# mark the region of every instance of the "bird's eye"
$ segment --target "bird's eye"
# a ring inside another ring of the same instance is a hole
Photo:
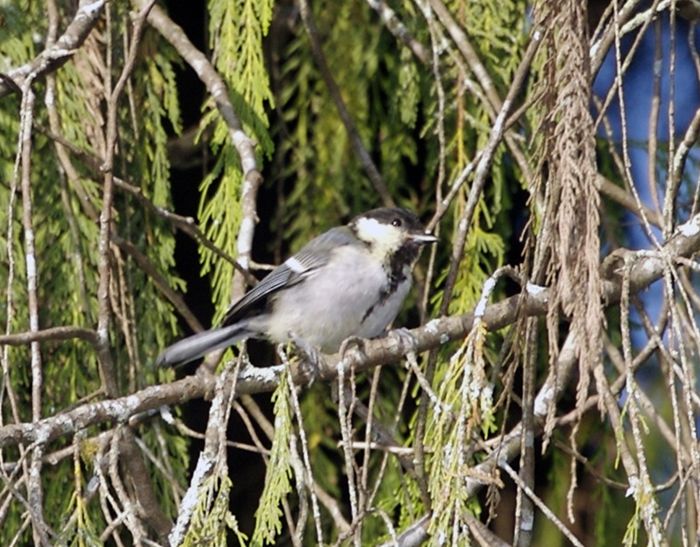
[[[392,226],[397,227],[403,226],[402,225],[402,221],[400,218],[396,218],[392,220]]]

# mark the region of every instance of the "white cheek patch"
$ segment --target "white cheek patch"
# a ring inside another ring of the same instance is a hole
[[[307,269],[299,260],[294,257],[289,257],[285,262],[286,266],[291,270],[296,273],[303,273]]]
[[[359,238],[365,241],[373,241],[382,240],[387,237],[388,233],[392,227],[386,224],[380,223],[376,219],[366,218],[360,218],[357,223],[357,233]]]
[[[372,254],[383,258],[391,254],[399,248],[403,242],[404,237],[401,230],[389,224],[383,223],[371,218],[360,218],[357,222],[356,227],[356,231],[358,238],[370,244],[372,250]]]

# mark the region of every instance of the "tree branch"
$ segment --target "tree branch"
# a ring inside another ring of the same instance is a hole
[[[320,44],[317,28],[307,0],[299,0],[299,7],[302,20],[307,31],[313,56],[330,95],[335,104],[342,122],[347,132],[354,152],[379,196],[385,206],[395,206],[395,203],[379,171],[363,143],[353,119],[344,102],[339,88],[333,77]]]
[[[96,347],[98,341],[96,332],[94,330],[81,327],[67,326],[60,326],[37,331],[31,331],[4,335],[0,335],[0,345],[17,346],[29,344],[33,342],[58,341],[66,340],[76,338],[84,340]]]
[[[243,215],[237,242],[238,261],[244,269],[249,270],[255,225],[257,221],[256,204],[258,188],[263,180],[258,168],[254,142],[245,132],[229,98],[229,93],[224,81],[206,56],[193,45],[181,27],[171,20],[157,4],[151,10],[148,16],[148,23],[160,33],[176,50],[192,68],[203,83],[212,97],[219,112],[229,129],[229,136],[240,157],[243,176],[243,184],[241,192],[241,206]],[[244,284],[242,276],[236,274],[232,294],[242,296]],[[133,4],[141,9],[147,5],[147,0],[133,0]]]
[[[382,0],[366,0],[370,7],[376,11],[382,21],[390,32],[398,39],[402,41],[423,64],[427,65],[430,61],[430,54],[424,46],[410,34],[406,27],[399,18],[394,10]]]
[[[38,78],[48,73],[56,70],[72,57],[85,40],[96,24],[107,0],[81,0],[78,11],[62,36],[54,43],[45,49],[32,61],[7,73],[4,78],[0,78],[0,98],[18,90],[23,84],[25,78],[31,75],[33,79]]]
[[[200,367],[198,374],[167,384],[152,386],[127,396],[80,406],[70,411],[44,419],[37,423],[10,424],[0,428],[0,448],[21,443],[48,442],[59,437],[99,423],[125,421],[135,414],[171,404],[180,404],[195,398],[207,397],[214,389],[215,377]],[[474,313],[435,319],[423,326],[409,331],[411,338],[390,333],[386,337],[367,341],[363,349],[352,348],[347,351],[343,360],[345,370],[365,371],[381,364],[396,362],[409,352],[423,352],[462,338],[472,329]],[[679,227],[659,253],[642,252],[633,253],[637,259],[630,271],[630,292],[639,292],[663,275],[666,261],[700,252],[700,214]],[[487,307],[482,319],[483,324],[492,332],[513,323],[520,313],[530,316],[546,314],[550,291],[543,287],[528,286],[523,293]],[[277,388],[283,365],[264,368],[248,367],[239,372],[236,395],[270,392]],[[604,302],[610,306],[620,300],[621,280],[614,277],[604,283]],[[546,398],[555,395],[546,382],[537,395],[534,408],[537,416]],[[324,382],[337,379],[337,366],[324,365],[319,373]],[[521,445],[517,427],[506,436],[506,441],[512,437],[515,451]],[[308,378],[298,371],[293,377],[297,385],[307,384]],[[569,353],[563,347],[560,359]]]

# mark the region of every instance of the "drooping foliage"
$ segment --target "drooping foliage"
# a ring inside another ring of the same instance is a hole
[[[128,544],[149,541],[180,544],[382,544],[407,531],[433,545],[461,545],[492,533],[513,544],[663,544],[662,535],[691,544],[697,535],[678,523],[697,512],[697,368],[699,341],[691,243],[666,245],[676,226],[697,213],[697,113],[676,142],[650,136],[644,144],[664,207],[640,206],[630,159],[624,93],[619,93],[620,124],[591,91],[607,48],[616,53],[610,69],[620,77],[638,47],[620,36],[641,37],[653,27],[654,12],[618,1],[594,17],[581,2],[541,0],[309,0],[315,31],[303,19],[307,0],[209,0],[184,7],[146,2],[37,3],[19,0],[0,7],[0,71],[16,78],[0,77],[0,365],[0,543],[71,545]],[[300,388],[306,365],[294,348],[250,349],[253,365],[283,364],[260,372],[247,366],[245,345],[226,353],[215,379],[205,366],[184,381],[152,364],[159,351],[186,332],[217,324],[230,304],[242,275],[234,261],[254,226],[253,260],[246,283],[329,227],[383,203],[367,161],[374,163],[394,203],[415,210],[441,240],[416,266],[416,285],[397,323],[411,327],[428,322],[411,350],[380,367],[344,368]],[[664,230],[645,228],[647,255],[610,251],[630,237],[617,225],[631,210]],[[94,24],[69,52],[40,53],[95,14]],[[651,282],[651,271],[663,279],[665,295],[653,303],[636,295]],[[179,217],[173,195],[196,204],[196,218]],[[664,3],[660,9],[676,41],[684,28]],[[256,177],[262,175],[253,212],[243,202]],[[691,241],[698,225],[691,223],[677,233]],[[243,159],[241,141],[253,142],[253,156]],[[116,112],[115,142],[110,142],[110,112]],[[129,72],[122,93],[113,93],[125,69]],[[196,247],[196,251],[176,261],[176,250]],[[453,324],[431,320],[442,316],[463,317]],[[206,90],[201,102],[191,88],[193,82]],[[341,101],[352,118],[348,123],[338,111]],[[222,385],[234,390],[222,405]],[[643,371],[648,358],[657,371]]]

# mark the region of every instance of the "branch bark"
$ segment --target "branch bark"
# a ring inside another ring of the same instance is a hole
[[[88,426],[106,422],[111,423],[127,421],[133,415],[171,404],[180,404],[193,399],[211,396],[216,378],[200,367],[197,374],[171,383],[152,386],[127,396],[79,406],[70,411],[47,418],[35,423],[10,424],[0,428],[0,447],[39,442],[45,443],[67,434],[72,434]],[[411,338],[390,333],[384,338],[367,341],[363,349],[352,348],[347,351],[343,360],[345,370],[365,371],[381,364],[396,362],[410,352],[423,352],[464,337],[473,326],[474,313],[450,316],[432,320],[424,326],[409,331]],[[629,273],[631,293],[639,292],[663,275],[667,261],[689,256],[700,251],[700,214],[680,227],[658,253],[643,251],[635,255],[636,259]],[[545,315],[549,299],[549,289],[529,285],[525,292],[487,307],[482,319],[483,324],[491,331],[505,327],[517,320],[519,311],[528,316]],[[283,364],[266,368],[248,367],[240,372],[236,387],[237,395],[271,392],[278,386]],[[620,298],[622,281],[614,272],[604,285],[604,300],[607,305],[615,304]],[[547,398],[555,394],[545,384],[538,393],[535,403],[535,414]],[[325,365],[319,373],[323,381],[337,380],[337,366]],[[294,377],[295,384],[302,385],[308,382],[306,375],[297,372]],[[507,437],[514,435],[515,451],[520,445],[519,433],[514,429]]]
[[[107,0],[81,0],[76,14],[64,33],[59,39],[40,53],[36,58],[22,66],[12,70],[0,79],[0,98],[16,91],[21,88],[26,78],[31,75],[32,79],[36,79],[56,70],[71,58],[85,40],[99,20],[103,8]]]
[[[245,132],[230,100],[227,86],[207,57],[193,45],[181,27],[171,20],[157,4],[149,13],[147,22],[163,36],[192,68],[203,83],[212,97],[219,112],[229,129],[229,136],[240,157],[244,181],[241,193],[241,204],[243,215],[237,242],[238,262],[247,271],[250,266],[252,247],[255,225],[257,221],[256,205],[258,189],[263,179],[258,167],[254,142]],[[232,295],[240,297],[244,291],[244,277],[237,272],[234,277]],[[147,0],[134,0],[131,2],[141,10],[148,4]]]
[[[342,97],[341,92],[328,66],[325,55],[321,47],[318,30],[307,0],[299,0],[300,13],[310,41],[313,56],[330,95],[334,102],[347,133],[354,152],[379,196],[385,206],[396,206],[382,176],[363,143],[353,119]]]

